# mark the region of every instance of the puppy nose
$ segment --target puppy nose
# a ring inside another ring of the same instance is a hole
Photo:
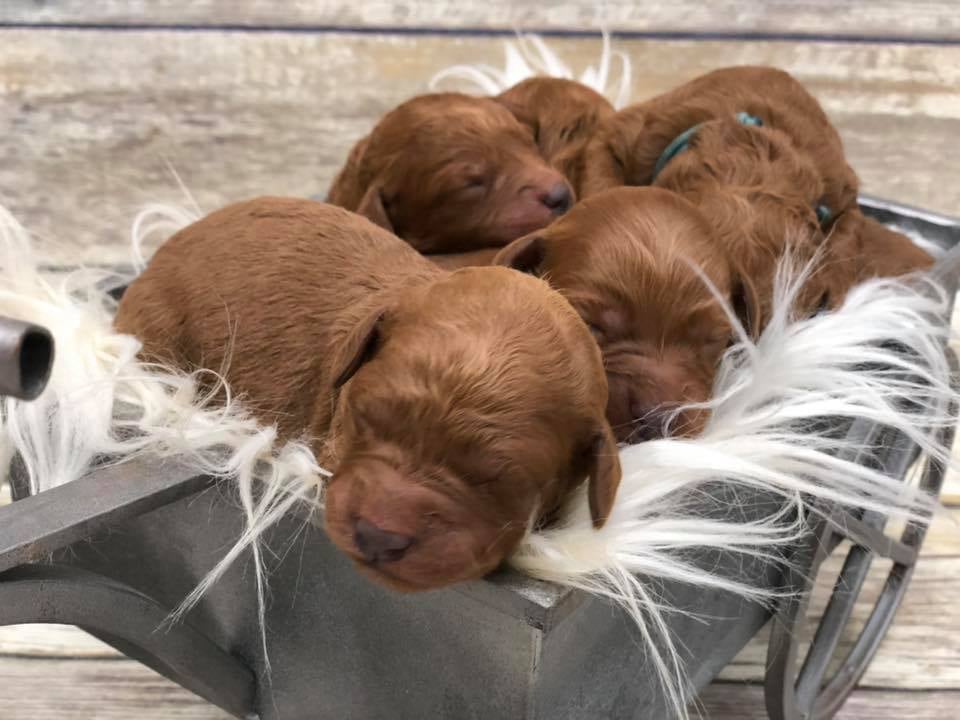
[[[354,542],[357,549],[368,563],[374,564],[395,562],[401,559],[413,542],[413,538],[404,535],[383,530],[362,518],[358,518],[354,524]]]
[[[662,410],[646,405],[634,402],[631,406],[631,413],[634,418],[632,428],[631,439],[634,443],[659,439],[666,437],[666,427],[667,415]]]
[[[548,208],[556,215],[561,215],[569,210],[573,201],[571,189],[566,182],[561,181],[557,183],[551,188],[549,192],[542,194],[539,199]]]

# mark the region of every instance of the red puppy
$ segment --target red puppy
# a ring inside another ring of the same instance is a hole
[[[224,368],[227,382],[262,422],[276,423],[284,438],[306,437],[322,464],[335,471],[326,495],[326,527],[331,540],[373,578],[399,590],[422,590],[481,576],[495,568],[517,545],[531,522],[550,516],[586,477],[593,521],[599,527],[611,509],[620,474],[615,440],[604,417],[607,389],[601,357],[587,327],[562,297],[541,281],[498,266],[443,272],[397,238],[350,212],[306,200],[264,198],[229,206],[182,230],[159,249],[146,271],[127,289],[116,319],[116,328],[141,338],[145,357],[188,367]]]
[[[788,73],[765,67],[738,67],[714,71],[663,95],[627,108],[603,123],[588,147],[583,188],[584,196],[618,185],[655,185],[675,191],[694,202],[713,223],[719,243],[739,263],[742,276],[753,280],[759,302],[759,315],[752,319],[752,331],[759,332],[767,318],[776,263],[789,250],[801,263],[819,255],[822,261],[839,251],[830,247],[860,247],[865,253],[874,253],[871,244],[859,235],[870,230],[856,204],[858,181],[845,159],[840,138],[815,99]],[[823,304],[835,306],[858,277],[855,273],[839,274],[835,268],[814,273],[800,301],[799,313],[810,313]],[[898,240],[904,259],[913,259],[898,271],[904,272],[926,266],[930,258],[915,254],[907,238]]]
[[[570,184],[541,157],[530,130],[515,119],[507,109],[495,100],[451,93],[417,96],[385,115],[370,134],[353,147],[346,164],[335,179],[327,200],[363,215],[407,241],[422,253],[449,253],[503,246],[521,235],[544,226],[568,209],[574,200]]]
[[[708,413],[697,409],[674,412],[680,404],[705,402],[710,397],[715,373],[732,335],[732,326],[721,301],[742,301],[745,292],[740,278],[731,268],[726,254],[717,242],[707,219],[689,202],[672,193],[656,188],[618,188],[589,197],[552,225],[515,242],[500,252],[494,261],[545,277],[573,306],[593,331],[602,352],[609,385],[607,416],[620,440],[633,442],[671,435],[695,435],[701,431]]]

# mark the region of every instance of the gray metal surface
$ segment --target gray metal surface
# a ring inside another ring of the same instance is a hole
[[[452,719],[664,718],[665,706],[642,651],[636,627],[604,601],[504,572],[482,581],[428,594],[399,595],[365,581],[313,523],[292,514],[276,527],[267,541],[277,556],[271,561],[268,649],[273,671],[268,680],[257,629],[254,584],[248,557],[239,562],[188,617],[188,622],[233,656],[256,670],[259,694],[255,708],[261,718]],[[196,494],[119,523],[86,543],[74,543],[54,559],[110,578],[172,609],[211,567],[239,533],[244,520],[230,488],[223,487]],[[699,685],[707,682],[766,620],[767,611],[724,594],[679,586],[665,586],[661,590],[693,617],[678,612],[672,619],[673,628],[686,646],[689,668]],[[705,564],[726,563],[729,571],[764,586],[776,583],[777,569],[754,564],[744,567],[732,558],[703,557]],[[220,696],[203,695],[225,708],[236,707],[238,699],[223,688]],[[158,468],[129,466],[130,475],[143,479]]]
[[[7,396],[29,400],[36,398],[45,388],[53,365],[54,343],[49,331],[44,328],[0,315],[0,396]]]
[[[0,569],[15,568],[0,575],[0,623],[71,621],[239,717],[255,716],[265,720],[471,720],[662,720],[669,715],[637,630],[624,614],[603,600],[506,572],[446,590],[410,595],[392,593],[363,579],[322,533],[320,514],[290,513],[267,536],[270,582],[267,646],[273,673],[268,675],[258,629],[255,584],[248,552],[162,642],[144,631],[173,609],[216,563],[241,533],[245,521],[230,483],[214,486],[176,464],[142,460],[97,470],[76,483],[21,500],[0,512]],[[696,689],[706,685],[769,618],[768,610],[719,591],[648,581],[681,611],[668,616],[670,628],[683,649],[686,668]],[[799,580],[769,565],[706,552],[698,559],[704,566],[758,586],[774,588]],[[830,532],[841,526],[865,548],[910,561],[916,538],[882,544],[873,519],[835,516]],[[794,686],[795,650],[781,641],[779,696],[790,713],[812,692]],[[751,519],[771,511],[763,496],[733,505],[719,482],[704,510]],[[831,650],[831,630],[847,616],[853,592],[835,599],[819,654]],[[886,626],[878,621],[854,661],[867,658]],[[847,677],[831,686],[828,713],[849,689]],[[857,586],[864,564],[863,558],[851,560],[847,579]],[[903,455],[888,458],[892,474],[913,448],[902,447]],[[942,223],[944,247],[950,242],[950,226]],[[876,432],[861,424],[841,432]],[[822,696],[822,681],[806,683]],[[55,568],[39,562],[52,552]]]

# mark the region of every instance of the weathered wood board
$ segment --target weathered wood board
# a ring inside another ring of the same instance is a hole
[[[299,28],[320,27],[469,29],[474,28],[580,30],[604,27],[620,31],[638,32],[810,34],[814,35],[945,39],[960,37],[960,16],[951,0],[883,0],[865,5],[855,0],[722,0],[711,1],[679,0],[672,2],[609,0],[599,3],[565,0],[547,3],[535,0],[485,2],[481,0],[377,0],[361,2],[294,0],[157,0],[134,2],[123,0],[0,0],[0,22],[81,24],[237,26]]]
[[[956,720],[960,705],[960,691],[937,691],[903,692],[861,689],[854,692],[834,720]],[[763,690],[761,686],[736,683],[713,683],[700,698],[705,720],[769,720],[764,707]]]
[[[149,202],[184,202],[166,164],[174,166],[207,212],[229,201],[263,193],[305,195],[324,191],[349,148],[391,106],[425,89],[436,71],[460,62],[503,63],[503,39],[483,37],[458,38],[312,33],[0,30],[0,200],[42,241],[44,250],[53,260],[81,252],[87,262],[111,262],[125,259],[127,230],[138,207]],[[960,123],[960,47],[754,42],[631,41],[619,44],[633,58],[633,97],[645,98],[716,66],[745,63],[773,64],[792,70],[818,95],[842,132],[853,164],[862,175],[866,191],[947,212],[960,211],[960,184],[952,181],[958,158],[955,139]],[[600,43],[594,39],[555,39],[552,46],[577,70],[597,60]]]

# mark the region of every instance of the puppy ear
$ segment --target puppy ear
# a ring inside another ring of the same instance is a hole
[[[344,385],[357,371],[361,366],[372,358],[381,342],[381,326],[385,311],[380,310],[369,314],[364,318],[348,333],[343,341],[335,351],[332,366],[333,388],[338,389]]]
[[[546,249],[544,238],[540,230],[517,239],[499,251],[493,259],[491,264],[509,267],[525,273],[537,275],[544,260]]]
[[[593,527],[598,528],[603,526],[612,511],[621,479],[621,468],[616,440],[608,423],[604,422],[602,430],[593,438],[589,451],[589,458],[587,467],[588,481],[588,501]]]
[[[387,230],[393,232],[394,228],[383,202],[382,191],[378,184],[374,184],[367,189],[355,212],[365,217],[374,223]]]
[[[521,82],[491,99],[504,107],[521,123],[527,126],[536,134],[538,128],[537,115],[529,100],[529,93]]]
[[[343,166],[334,179],[326,197],[326,202],[352,210],[356,207],[364,193],[364,188],[361,182],[361,171],[365,155],[370,142],[370,136],[368,135],[357,142],[351,149]]]

